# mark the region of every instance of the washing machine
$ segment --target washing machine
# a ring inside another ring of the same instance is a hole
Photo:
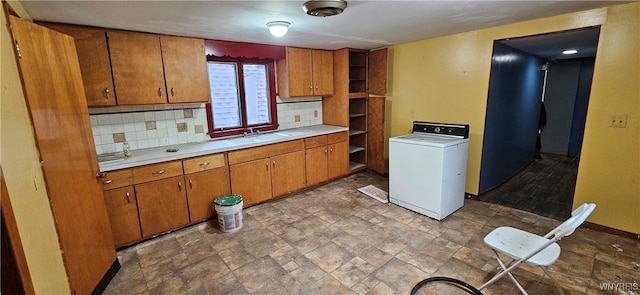
[[[389,202],[398,205],[437,220],[441,220],[456,211],[464,205],[466,176],[469,142],[469,124],[452,124],[415,121],[410,134],[389,138]]]

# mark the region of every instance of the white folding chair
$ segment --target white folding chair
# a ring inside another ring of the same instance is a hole
[[[592,203],[584,203],[572,212],[572,216],[557,227],[544,236],[541,236],[511,227],[505,226],[497,228],[484,237],[484,241],[494,252],[497,260],[500,266],[498,273],[491,279],[481,286],[479,290],[483,289],[495,282],[502,277],[506,275],[511,279],[522,293],[526,295],[527,293],[510,272],[523,263],[534,266],[539,266],[547,276],[551,278],[557,286],[561,294],[564,294],[559,284],[547,271],[545,267],[554,263],[559,258],[560,252],[560,247],[557,243],[560,239],[573,233],[577,227],[581,225],[597,206]],[[511,258],[507,261],[503,261],[498,254],[502,254]]]

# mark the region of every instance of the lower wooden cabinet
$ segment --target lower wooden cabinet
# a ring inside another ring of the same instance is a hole
[[[328,145],[328,178],[332,179],[344,176],[344,175],[348,174],[348,163],[349,159],[348,154],[348,143],[345,141],[338,143]]]
[[[138,208],[133,185],[105,191],[104,194],[115,243],[116,247],[131,243],[141,239],[142,235],[138,215]]]
[[[230,166],[231,188],[232,193],[241,195],[243,198],[243,205],[248,206],[269,200],[272,196],[271,185],[270,159],[266,158],[233,165]]]
[[[305,158],[303,149],[304,145],[302,140],[277,144],[229,153],[229,161],[236,164],[230,165],[231,193],[242,195],[245,207],[269,200],[273,197],[278,197],[305,187],[306,181],[304,164]]]
[[[190,219],[192,223],[208,219],[214,216],[215,212],[215,207],[214,200],[218,197],[230,193],[229,180],[229,174],[226,166],[204,171],[185,175],[187,190],[189,213]]]
[[[183,175],[135,185],[135,188],[140,222],[143,238],[145,238],[189,224],[189,217],[185,192],[186,192]]]
[[[323,182],[328,180],[328,150],[327,146],[321,146],[306,150],[305,160],[307,183],[308,186],[315,185]]]
[[[277,156],[275,156],[270,158],[272,167],[271,173],[272,191],[274,197],[281,196],[291,192],[299,190],[305,187],[305,176],[304,155],[304,151],[300,151]]]
[[[183,160],[182,164],[185,177],[190,220],[192,224],[215,216],[215,207],[214,200],[221,195],[225,195],[230,193],[230,185],[228,168],[225,153],[219,153],[200,157]]]
[[[220,153],[193,158],[101,173],[106,203],[116,246],[121,247],[156,235],[211,218],[215,215],[215,198],[231,193],[242,195],[245,207],[268,201],[274,197],[282,196],[325,181],[343,176],[348,173],[348,134],[344,132],[332,134],[312,137],[307,140],[295,140],[225,153]]]
[[[348,174],[348,160],[349,162],[348,144],[345,139],[349,136],[345,133],[334,133],[322,137],[310,138],[305,141],[306,148],[305,155],[305,160],[306,178],[307,186],[318,184],[328,180],[340,177]],[[326,145],[327,141],[330,144]]]

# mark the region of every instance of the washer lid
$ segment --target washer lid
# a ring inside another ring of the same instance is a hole
[[[462,143],[469,142],[469,138],[460,138],[448,136],[435,135],[422,133],[414,133],[390,138],[390,142],[399,142],[403,143],[414,144],[437,147],[446,147],[456,145]]]

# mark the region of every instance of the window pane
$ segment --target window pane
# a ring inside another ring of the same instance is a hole
[[[212,62],[208,63],[209,80],[211,92],[211,105],[214,122],[213,121],[214,129],[240,127],[242,126],[241,119],[237,69],[236,64],[232,63]]]
[[[271,123],[270,112],[270,105],[267,69],[266,65],[262,64],[243,64],[243,70],[247,123],[249,125],[255,125]]]

